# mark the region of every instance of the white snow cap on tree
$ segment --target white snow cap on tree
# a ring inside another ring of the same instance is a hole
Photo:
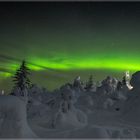
[[[75,80],[80,81],[81,77],[80,79],[80,76],[77,76]]]

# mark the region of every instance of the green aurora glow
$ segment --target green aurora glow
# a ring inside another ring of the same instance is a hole
[[[133,71],[140,70],[140,60],[139,53],[137,49],[140,44],[139,40],[133,41],[131,38],[131,43],[129,40],[129,44],[124,42],[127,42],[127,40],[119,41],[119,45],[117,44],[118,42],[113,45],[112,42],[115,42],[115,38],[114,38],[110,41],[107,42],[107,39],[101,39],[102,43],[100,43],[100,40],[96,39],[97,40],[90,41],[86,38],[81,38],[81,41],[78,42],[77,37],[68,39],[62,39],[58,41],[55,41],[55,45],[54,43],[50,41],[50,44],[42,45],[42,47],[38,42],[32,43],[33,48],[27,50],[30,45],[25,46],[25,44],[22,45],[24,49],[18,50],[18,54],[16,54],[16,57],[21,59],[20,60],[24,59],[36,65],[34,65],[28,64],[29,68],[34,71],[41,71],[46,69],[42,67],[47,67],[50,68],[57,70],[74,70],[79,69],[83,70],[90,69],[103,69],[115,71],[123,71],[128,70]],[[14,62],[10,61],[12,62],[1,62],[1,66],[11,71],[15,71],[19,66],[21,62]],[[15,52],[12,52],[12,50],[7,50],[11,52],[12,56],[15,56]],[[71,42],[77,42],[70,45],[66,44],[67,42]],[[27,40],[29,45],[30,43],[31,44],[30,40]],[[136,46],[131,48],[131,44],[132,45]],[[23,55],[27,52],[26,56]],[[38,65],[43,66],[41,67],[37,66]],[[7,77],[7,73],[6,75],[2,75]],[[41,46],[41,47],[37,47],[37,46]],[[46,48],[43,46],[47,46]],[[45,40],[44,43],[45,44]]]

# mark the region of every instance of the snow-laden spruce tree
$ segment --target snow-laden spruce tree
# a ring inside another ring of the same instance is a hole
[[[79,93],[83,91],[84,91],[84,86],[82,82],[81,83],[81,79],[80,76],[77,76],[74,80],[73,85],[73,89],[78,93]]]
[[[108,95],[112,94],[113,90],[112,83],[112,77],[108,76],[107,75],[106,79],[105,79],[101,82],[101,86],[96,90],[100,93],[103,93],[104,95]]]
[[[13,78],[14,78],[13,80],[15,84],[13,92],[13,95],[20,96],[25,96],[23,97],[27,96],[28,90],[29,85],[30,87],[30,81],[28,77],[29,73],[30,75],[29,71],[29,67],[28,69],[26,62],[23,60],[21,65],[20,67],[16,72]]]
[[[74,104],[75,102],[75,94],[74,90],[69,87],[70,86],[64,85],[66,86],[61,87],[60,91],[60,95],[56,99],[54,103],[51,108],[51,116],[49,121],[48,122],[48,126],[50,126],[50,128],[61,129],[65,129],[79,127],[86,125],[87,121],[87,117],[85,113],[82,111],[76,108]],[[49,114],[50,113],[46,114],[49,115]]]

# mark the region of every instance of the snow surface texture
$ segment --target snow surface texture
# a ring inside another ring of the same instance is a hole
[[[48,92],[47,90],[40,88],[36,85],[33,85],[31,89],[28,90],[29,93],[28,100],[24,100],[24,97],[8,96],[0,96],[0,137],[22,137],[57,138],[140,138],[140,87],[139,89],[140,81],[140,72],[135,72],[132,76],[130,83],[133,87],[133,89],[129,89],[126,84],[120,84],[118,80],[109,76],[102,81],[100,85],[94,84],[88,90],[84,88],[86,84],[80,81],[80,77],[75,78],[73,83],[68,83],[64,85],[59,89],[52,92]]]
[[[25,99],[19,99],[18,97],[14,96],[0,96],[0,137],[2,138],[7,137],[14,138],[12,137],[23,138],[36,137],[36,136],[30,128],[27,123],[26,116],[26,104],[24,100]]]

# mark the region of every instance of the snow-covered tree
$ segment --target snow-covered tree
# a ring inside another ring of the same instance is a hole
[[[73,88],[78,92],[84,91],[84,87],[82,81],[81,83],[81,79],[79,75],[78,77],[75,78],[73,84]]]
[[[24,95],[25,93],[25,88],[27,90],[30,85],[30,81],[28,77],[28,76],[30,73],[29,72],[29,68],[27,66],[25,61],[22,61],[22,63],[20,67],[16,72],[15,76],[13,77],[14,79],[13,80],[15,83],[14,91],[15,89],[19,91],[19,94],[22,96],[26,96]]]
[[[102,93],[107,94],[113,93],[111,92],[113,91],[112,84],[112,77],[108,76],[107,77],[107,78],[102,81],[102,86],[101,84],[102,89],[104,92]]]
[[[81,83],[80,76],[79,76],[75,78],[74,81],[73,86],[76,87],[80,87],[81,85]]]
[[[73,90],[68,87],[63,87],[61,90],[61,108],[63,113],[66,113],[72,108],[73,104],[72,106],[73,102],[73,99],[74,95]]]

